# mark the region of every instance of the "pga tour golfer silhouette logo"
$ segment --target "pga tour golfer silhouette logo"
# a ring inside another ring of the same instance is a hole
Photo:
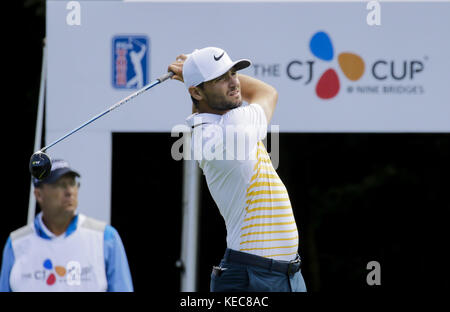
[[[112,81],[113,87],[119,89],[139,89],[148,83],[148,64],[149,42],[148,38],[145,36],[131,35],[121,35],[113,37],[112,46],[112,52],[113,56],[112,60],[113,64]]]

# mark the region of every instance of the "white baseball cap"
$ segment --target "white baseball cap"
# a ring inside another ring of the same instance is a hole
[[[222,49],[215,47],[206,47],[206,48],[195,50],[189,55],[183,65],[183,77],[185,85],[187,89],[192,86],[197,86],[204,82],[212,80],[222,75],[234,67],[237,71],[243,69],[251,65],[250,59],[243,59],[233,62],[227,53]]]

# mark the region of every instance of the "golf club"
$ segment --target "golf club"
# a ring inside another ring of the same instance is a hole
[[[116,103],[109,108],[93,117],[89,120],[85,122],[81,125],[61,137],[33,154],[30,159],[29,168],[31,175],[39,180],[41,180],[48,176],[51,170],[51,161],[49,156],[45,152],[50,148],[86,126],[122,105],[128,102],[132,99],[160,83],[172,77],[175,74],[172,72],[168,72],[154,81],[150,83],[142,88]]]

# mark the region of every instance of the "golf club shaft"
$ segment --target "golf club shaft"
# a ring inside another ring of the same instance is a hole
[[[45,151],[66,138],[71,135],[98,119],[120,106],[126,103],[137,96],[153,87],[158,84],[172,77],[174,74],[173,72],[169,72],[164,75],[160,77],[153,82],[147,85],[123,99],[116,103],[106,110],[100,113],[73,130],[56,140],[50,144],[41,149],[40,152],[45,152]]]

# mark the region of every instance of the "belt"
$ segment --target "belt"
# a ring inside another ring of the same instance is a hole
[[[289,261],[285,261],[277,260],[266,258],[259,256],[234,250],[227,248],[225,252],[224,258],[225,262],[232,262],[247,265],[252,265],[264,268],[270,270],[279,272],[291,275],[297,272],[301,269],[301,260],[298,254],[295,260]]]

